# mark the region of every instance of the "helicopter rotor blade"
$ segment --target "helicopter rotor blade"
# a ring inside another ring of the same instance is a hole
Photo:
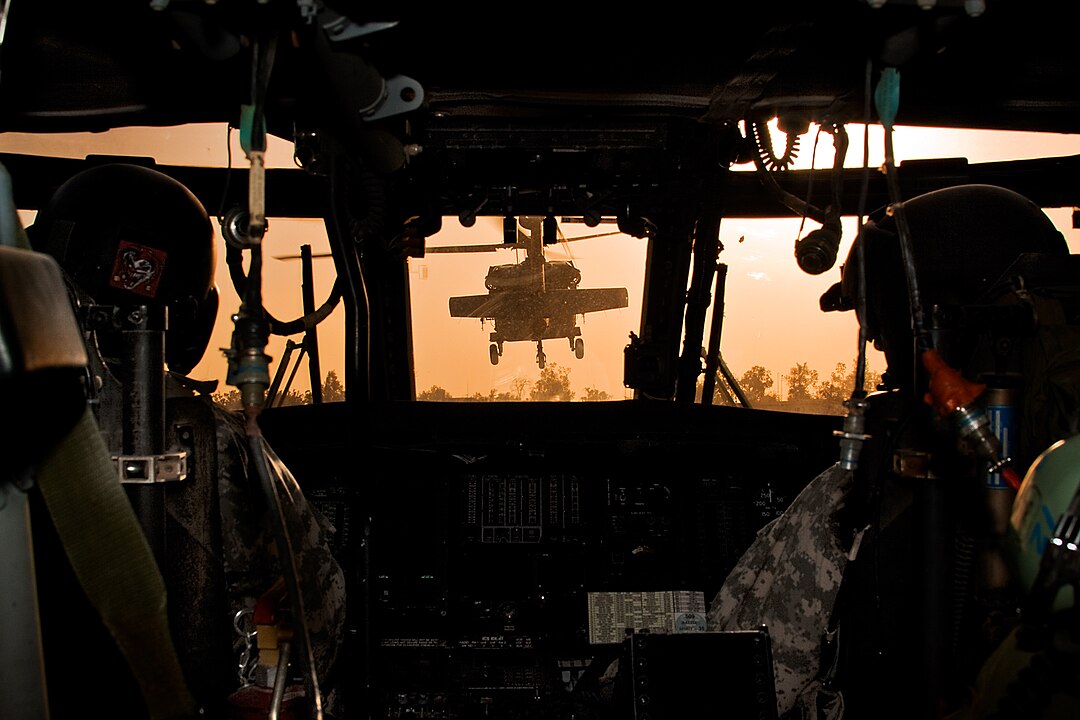
[[[442,254],[465,253],[494,252],[500,249],[527,249],[528,244],[523,240],[513,243],[501,243],[470,245],[435,246],[425,248],[425,254]],[[560,222],[557,226],[558,241],[564,243],[619,234],[619,231],[614,231],[569,237],[564,235]],[[281,255],[274,256],[274,260],[294,260],[301,259],[302,255]],[[333,257],[330,252],[312,253],[311,259]],[[561,218],[564,222],[570,220],[569,218]],[[519,238],[523,232],[519,227]]]
[[[560,241],[570,242],[575,241],[600,237],[616,235],[621,234],[620,231],[609,231],[611,232],[597,233],[578,236],[560,238]]]
[[[424,254],[457,253],[488,252],[494,252],[500,249],[505,249],[509,248],[522,249],[526,246],[522,243],[497,243],[499,244],[481,245],[467,245],[427,247]],[[273,258],[276,260],[294,260],[301,259],[301,255],[280,255]],[[332,257],[332,253],[327,252],[323,253],[314,253],[310,256],[314,259]]]
[[[470,245],[436,246],[425,248],[425,254],[475,253],[480,252],[494,252],[501,249],[527,249],[527,242],[520,241],[515,243],[501,243]],[[566,237],[562,231],[561,226],[558,226],[559,242],[568,242],[619,234],[619,231],[603,232],[571,237]],[[273,258],[277,260],[292,260],[301,259],[301,255],[281,255]],[[324,258],[333,256],[329,251],[322,253],[312,253],[311,258]]]
[[[522,243],[496,243],[498,244],[445,246],[427,247],[424,254],[443,253],[459,253],[482,252],[494,252],[500,249],[512,248],[521,249],[526,246]]]
[[[302,255],[281,255],[279,256],[273,256],[273,259],[278,260],[294,260],[301,259]],[[328,252],[322,253],[314,253],[309,256],[313,259],[332,257],[332,253]]]

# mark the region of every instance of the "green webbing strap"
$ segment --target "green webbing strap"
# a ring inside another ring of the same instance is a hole
[[[117,643],[141,689],[151,719],[194,718],[196,704],[185,683],[167,621],[165,584],[121,484],[92,412],[87,408],[81,419],[40,467],[36,480],[76,576]]]

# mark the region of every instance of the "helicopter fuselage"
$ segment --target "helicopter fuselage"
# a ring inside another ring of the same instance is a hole
[[[538,292],[550,289],[575,289],[581,280],[581,272],[569,261],[558,261],[546,260],[541,263],[528,259],[520,263],[490,266],[485,279],[485,285],[489,291],[531,291]]]

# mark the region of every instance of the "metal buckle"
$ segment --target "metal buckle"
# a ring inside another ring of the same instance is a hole
[[[149,484],[181,481],[187,478],[187,455],[185,451],[176,452],[157,455],[127,455],[113,456],[113,460],[116,464],[119,478],[121,483],[139,484]]]

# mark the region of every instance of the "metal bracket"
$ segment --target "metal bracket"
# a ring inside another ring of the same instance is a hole
[[[329,38],[334,41],[343,41],[365,36],[388,29],[398,26],[398,21],[381,21],[362,23],[357,23],[348,18],[324,7],[318,11],[319,19]]]
[[[377,104],[374,109],[364,114],[364,120],[374,120],[401,114],[417,109],[422,105],[424,97],[423,87],[415,80],[409,77],[400,75],[390,77],[385,79],[385,93],[382,101]]]
[[[117,467],[119,479],[122,484],[150,484],[181,481],[187,478],[187,452],[182,451],[178,452],[144,456],[130,455],[112,456]]]
[[[931,455],[925,452],[905,449],[894,452],[892,472],[900,477],[919,479],[936,479],[936,475],[931,468]]]

